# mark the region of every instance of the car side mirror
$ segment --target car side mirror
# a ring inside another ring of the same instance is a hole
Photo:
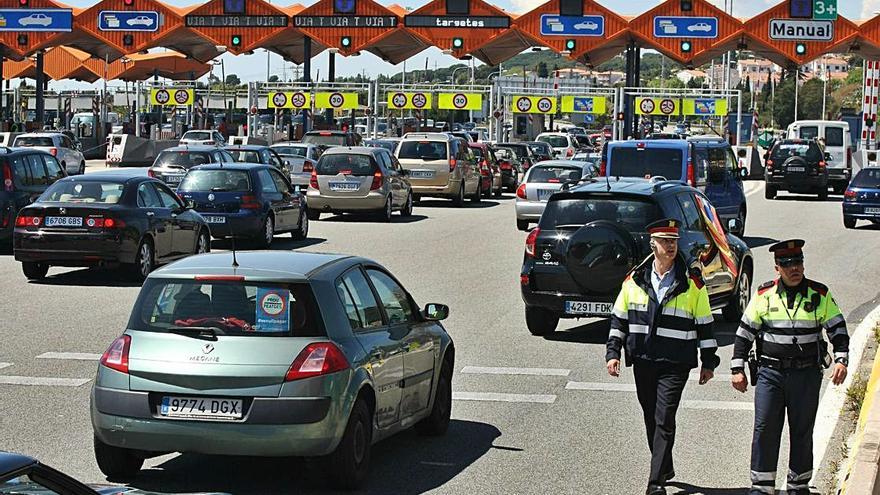
[[[447,305],[436,303],[430,303],[425,306],[423,313],[424,318],[430,321],[439,321],[444,320],[448,317],[449,313],[449,308]]]
[[[727,228],[728,232],[742,232],[742,221],[738,218],[732,218],[728,220]]]
[[[739,169],[739,177],[742,179],[747,179],[749,176],[749,170],[745,167],[743,167]]]

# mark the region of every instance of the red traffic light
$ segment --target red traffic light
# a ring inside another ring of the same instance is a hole
[[[29,2],[29,0],[18,0],[19,6],[22,7],[27,7]]]
[[[132,6],[134,4],[134,0],[123,0],[125,6]]]

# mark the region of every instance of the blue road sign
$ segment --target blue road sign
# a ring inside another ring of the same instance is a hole
[[[792,18],[813,18],[813,0],[790,0],[789,6],[790,8],[789,16]]]
[[[102,31],[147,31],[152,32],[158,30],[160,18],[159,13],[154,11],[100,11],[98,15],[98,29]]]
[[[246,14],[245,0],[224,0],[224,14]]]
[[[355,11],[355,0],[334,0],[334,9],[335,13],[344,14],[353,14]]]
[[[716,99],[694,99],[694,111],[695,115],[699,115],[714,116],[716,113]]]
[[[580,112],[593,113],[594,101],[592,97],[576,97],[572,99],[575,112]]]
[[[541,16],[541,34],[547,36],[604,36],[604,17],[599,15],[575,16],[565,16],[559,15],[545,14]]]
[[[681,38],[718,38],[718,19],[714,17],[688,17],[658,16],[654,18],[654,37]]]
[[[583,117],[583,122],[586,123],[594,123],[595,121],[595,116],[591,114],[585,114],[581,117]]]
[[[21,32],[48,31],[63,31],[67,32],[72,31],[72,10],[68,9],[0,9],[0,31],[17,31]]]

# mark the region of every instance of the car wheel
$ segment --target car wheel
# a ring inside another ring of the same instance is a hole
[[[124,479],[133,478],[140,470],[145,459],[137,456],[133,450],[107,445],[94,436],[94,452],[96,461],[101,472],[109,478],[114,479]]]
[[[49,269],[49,265],[43,263],[27,262],[22,262],[22,269],[23,273],[28,280],[39,280],[45,278]]]
[[[465,186],[463,182],[460,185],[459,191],[456,196],[453,200],[453,205],[456,207],[463,207],[465,198]]]
[[[475,193],[471,198],[471,200],[473,204],[477,204],[481,203],[482,199],[482,183],[478,183],[478,186]]]
[[[722,315],[725,320],[729,322],[739,322],[749,302],[751,294],[751,281],[749,272],[743,271],[740,275],[738,283],[726,306],[722,310]]]
[[[777,188],[774,186],[766,185],[765,190],[765,199],[774,199],[776,196],[777,192]]]
[[[85,161],[82,161],[79,169],[78,174],[81,175],[85,173],[86,164]]]
[[[274,220],[271,215],[267,215],[266,219],[263,224],[262,233],[257,239],[257,243],[259,247],[265,249],[270,247],[274,239]]]
[[[307,216],[309,220],[316,221],[320,219],[321,214],[320,210],[315,209],[311,208],[307,208]]]
[[[391,197],[389,196],[386,200],[384,207],[378,212],[378,217],[381,222],[388,223],[392,221],[392,216],[393,210]]]
[[[201,231],[198,237],[196,247],[195,254],[202,254],[210,252],[211,242],[210,237],[207,232]]]
[[[517,229],[521,231],[528,231],[529,225],[530,224],[528,220],[523,220],[517,219],[516,221]]]
[[[298,228],[292,231],[291,235],[294,240],[304,240],[307,238],[309,229],[309,215],[305,210],[301,210]]]
[[[451,416],[452,398],[452,385],[451,387],[452,371],[445,363],[441,369],[434,398],[434,403],[430,413],[428,416],[415,425],[415,429],[419,434],[429,436],[441,436],[445,434],[448,428]]]
[[[559,316],[544,308],[530,307],[527,306],[525,310],[526,322],[528,329],[532,335],[543,336],[553,333],[558,325]]]
[[[406,200],[404,207],[400,211],[401,217],[408,217],[412,216],[413,212],[413,194],[409,193]]]
[[[154,267],[154,262],[155,258],[152,244],[149,239],[144,239],[140,244],[137,250],[134,262],[130,267],[130,273],[133,280],[138,281],[142,281],[150,274]]]
[[[857,220],[855,218],[851,217],[844,217],[843,221],[845,228],[850,229],[854,229],[856,225]]]
[[[354,405],[342,438],[336,449],[326,460],[326,473],[332,484],[339,488],[352,489],[359,487],[365,479],[368,472],[370,459],[372,438],[372,421],[370,409],[364,400],[358,398]]]
[[[828,192],[827,188],[825,188],[818,193],[818,196],[819,200],[824,201],[828,199]]]

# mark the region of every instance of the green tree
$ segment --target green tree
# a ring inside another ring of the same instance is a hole
[[[280,79],[278,75],[271,75],[268,80],[268,82],[279,82]]]
[[[238,86],[241,84],[241,80],[239,78],[236,74],[228,74],[226,77],[225,81],[224,81],[226,85],[231,86]]]
[[[537,65],[536,70],[538,77],[543,78],[547,78],[549,75],[549,70],[546,62],[544,61],[540,61]]]
[[[795,82],[794,78],[786,78],[779,83],[776,88],[774,101],[772,102],[773,115],[776,125],[780,128],[785,128],[794,121],[794,108],[795,94],[794,86]]]
[[[822,102],[824,87],[824,82],[817,78],[806,81],[799,90],[798,97],[799,104],[797,118],[801,120],[808,119],[823,119],[822,112]]]

